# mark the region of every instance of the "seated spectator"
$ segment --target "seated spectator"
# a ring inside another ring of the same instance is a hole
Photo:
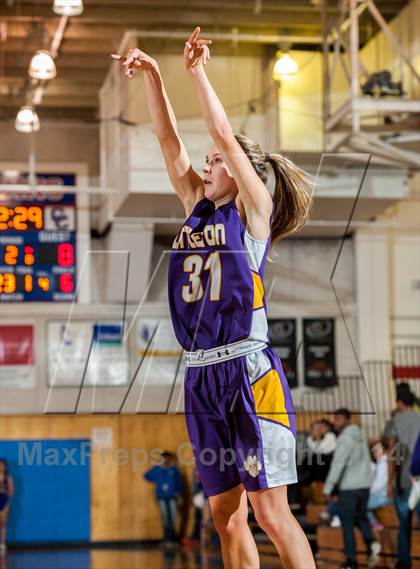
[[[326,509],[322,511],[319,515],[319,519],[325,522],[328,522],[330,526],[336,528],[341,527],[341,521],[339,515],[339,496],[337,491],[335,490],[330,496]]]
[[[331,422],[326,419],[314,422],[311,426],[311,431],[306,441],[310,454],[307,460],[309,467],[310,477],[310,482],[325,482],[333,458],[333,454],[337,443],[337,437],[333,430],[333,426]],[[333,492],[329,503],[324,511],[320,515],[320,519],[324,521],[328,521],[332,527],[340,527],[341,523],[338,514],[338,496],[336,492]]]
[[[311,431],[307,438],[308,447],[315,453],[320,454],[329,454],[335,451],[336,443],[336,436],[333,430],[333,426],[326,418],[318,421],[313,422],[311,426]]]
[[[324,482],[327,476],[332,459],[333,454],[336,447],[337,438],[333,430],[333,425],[325,419],[312,423],[310,435],[307,438],[307,444],[311,454],[309,458],[309,463],[311,467],[311,481],[317,481]]]
[[[379,508],[387,506],[393,503],[387,494],[388,476],[388,457],[385,443],[379,441],[371,447],[371,452],[373,460],[371,464],[372,468],[373,481],[370,489],[367,509],[368,507],[368,517],[372,527],[374,530],[378,531],[383,529],[383,527],[376,518],[373,511]]]

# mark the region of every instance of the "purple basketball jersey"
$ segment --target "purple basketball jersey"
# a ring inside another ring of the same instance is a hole
[[[265,297],[262,279],[270,240],[257,240],[250,236],[241,219],[234,200],[217,208],[212,201],[204,198],[195,205],[191,214],[180,229],[174,241],[169,264],[169,302],[174,330],[178,340],[185,350],[190,351],[201,349],[205,350],[247,339],[260,340],[268,343],[268,332]]]

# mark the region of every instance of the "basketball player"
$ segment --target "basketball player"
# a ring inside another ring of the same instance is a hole
[[[308,216],[312,200],[310,185],[301,170],[281,155],[264,153],[258,144],[243,136],[234,136],[225,112],[205,73],[204,66],[210,58],[209,41],[199,38],[200,29],[196,28],[184,46],[184,63],[198,97],[203,115],[214,144],[207,154],[203,178],[194,171],[178,132],[175,116],[165,90],[157,62],[139,49],[131,49],[125,57],[112,55],[122,63],[127,77],[131,78],[135,69],[141,69],[144,73],[148,104],[155,133],[160,143],[171,181],[185,209],[187,219],[176,236],[169,265],[169,300],[174,329],[179,342],[186,351],[185,400],[186,421],[200,478],[209,500],[214,524],[220,538],[225,569],[256,569],[260,566],[257,548],[247,521],[249,498],[258,523],[273,542],[286,569],[315,569],[315,563],[306,537],[290,510],[287,499],[287,485],[297,482],[295,458],[295,414],[289,388],[278,357],[268,345],[266,302],[262,280],[269,245],[301,228]],[[266,187],[270,165],[276,181],[273,198]]]

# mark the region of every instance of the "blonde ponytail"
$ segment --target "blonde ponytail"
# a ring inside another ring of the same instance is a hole
[[[268,164],[272,166],[275,177],[275,187],[273,197],[273,213],[271,231],[271,242],[273,243],[297,231],[302,228],[309,216],[313,201],[313,185],[310,181],[308,175],[291,161],[280,154],[272,154],[264,153],[259,144],[242,135],[236,135],[235,137],[260,178],[266,185],[269,173]]]

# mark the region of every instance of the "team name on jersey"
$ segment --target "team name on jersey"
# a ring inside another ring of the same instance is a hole
[[[173,246],[174,249],[182,249],[189,248],[187,249],[203,248],[207,246],[217,246],[226,244],[226,233],[224,224],[220,223],[213,225],[206,225],[202,231],[198,232],[193,232],[192,228],[186,225],[181,230],[179,234],[175,239]]]

